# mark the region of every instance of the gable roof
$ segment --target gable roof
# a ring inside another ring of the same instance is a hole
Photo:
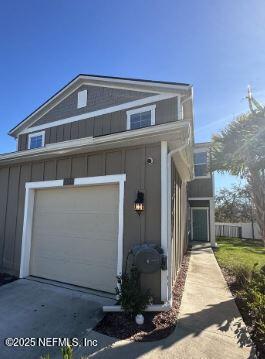
[[[34,120],[34,117],[38,115],[44,108],[57,101],[60,102],[59,97],[68,90],[73,88],[77,88],[85,82],[90,81],[96,85],[103,82],[108,83],[109,85],[113,84],[119,86],[132,90],[137,90],[141,89],[142,91],[151,92],[157,91],[172,92],[182,89],[189,89],[192,85],[185,83],[171,82],[152,80],[148,80],[137,78],[114,77],[110,76],[105,76],[89,74],[78,74],[74,79],[69,82],[46,101],[36,109],[17,125],[8,132],[9,136],[15,137],[19,134],[20,130],[29,127]]]

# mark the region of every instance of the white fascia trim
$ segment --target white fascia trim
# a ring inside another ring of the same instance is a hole
[[[82,147],[90,146],[94,146],[106,144],[112,144],[114,145],[123,141],[132,141],[146,137],[154,137],[168,134],[172,134],[172,132],[187,126],[190,124],[186,121],[178,121],[134,130],[97,137],[89,137],[78,139],[65,141],[51,144],[47,144],[45,147],[41,148],[34,149],[15,152],[0,155],[0,161],[5,160],[11,160],[21,158],[28,156],[34,156],[34,157],[47,154],[51,152],[57,151],[74,149]]]
[[[126,112],[127,116],[127,130],[130,130],[131,128],[131,120],[130,122],[131,115],[148,111],[151,111],[151,125],[155,125],[155,112],[156,106],[155,104],[153,105],[147,106],[131,110],[130,110]]]
[[[28,136],[28,149],[30,149],[31,139],[32,137],[41,136],[42,138],[42,146],[40,147],[44,147],[45,143],[45,131],[42,131],[38,132],[30,133]]]
[[[195,200],[209,200],[213,198],[214,197],[189,197],[188,200],[192,200],[190,201]]]
[[[26,190],[25,199],[24,219],[23,223],[22,246],[21,252],[20,271],[19,278],[25,278],[30,274],[29,269],[32,234],[33,218],[34,211],[35,191],[39,189],[52,188],[67,188],[64,184],[64,180],[57,180],[53,181],[26,182],[25,186]],[[124,219],[124,183],[126,180],[126,174],[121,174],[119,175],[113,175],[78,178],[74,178],[74,187],[106,184],[113,183],[119,184],[119,227],[118,232],[117,261],[117,276],[122,275],[123,249],[123,241]]]
[[[166,303],[162,304],[158,304],[148,305],[146,309],[145,308],[145,312],[154,312],[169,311],[172,307],[172,302],[171,304],[168,300]],[[124,311],[122,307],[119,305],[113,305],[111,306],[103,306],[103,312],[122,312]]]
[[[88,76],[81,75],[77,77],[74,81],[72,81],[49,100],[38,109],[31,115],[21,123],[16,126],[13,130],[9,131],[8,135],[12,135],[15,132],[22,126],[29,122],[32,117],[37,115],[45,106],[47,106],[58,98],[62,93],[67,91],[70,87],[74,87],[71,91],[61,98],[60,102],[70,95],[80,87],[83,85],[89,85],[93,86],[114,88],[134,91],[154,93],[160,93],[159,88],[162,88],[166,90],[170,90],[174,91],[178,90],[187,91],[193,86],[189,85],[185,85],[177,84],[178,85],[171,84],[155,83],[149,82],[128,80],[114,79],[110,79],[102,77]],[[43,113],[42,116],[44,115],[58,104],[57,102],[52,106],[50,106],[48,110]],[[86,81],[77,86],[73,86],[81,80]],[[158,89],[156,90],[152,88],[148,89],[148,87],[157,87]],[[107,84],[96,83],[100,81],[104,82]],[[35,123],[40,118],[38,118],[32,122]],[[139,86],[145,86],[144,89]],[[130,85],[134,85],[133,89]]]
[[[207,152],[207,156],[209,152],[209,147],[205,146],[206,147],[196,147],[196,143],[194,149],[193,147],[193,152],[196,153]]]
[[[85,119],[91,118],[119,111],[124,110],[135,107],[144,105],[150,103],[172,98],[178,96],[175,94],[170,94],[161,94],[133,101],[118,105],[103,109],[78,115],[63,119],[47,123],[48,124],[39,125],[34,127],[30,127],[18,133],[18,135],[23,134],[30,133],[34,131],[46,129],[57,126],[75,122]]]
[[[209,175],[203,176],[195,176],[194,174],[194,179],[207,179],[211,178],[211,177],[210,173]]]
[[[167,160],[168,156],[168,146],[167,141],[161,141],[161,247],[167,257],[167,270],[161,270],[161,301],[168,302],[169,293],[168,286],[169,282],[168,273],[168,267],[170,262],[168,256],[168,164]]]
[[[125,84],[126,85],[132,85],[136,86],[133,88],[129,87],[128,89],[133,90],[140,91],[142,87],[138,87],[141,86],[163,88],[170,90],[190,90],[192,87],[192,85],[186,84],[172,84],[160,83],[149,81],[130,80],[122,79],[108,78],[91,76],[87,76],[83,75],[85,76],[81,76],[77,79],[82,79],[89,81],[101,81],[115,84],[122,86],[123,89]],[[141,90],[145,92],[148,90],[143,89]],[[107,87],[111,87],[108,83]],[[149,92],[153,92],[152,88]]]

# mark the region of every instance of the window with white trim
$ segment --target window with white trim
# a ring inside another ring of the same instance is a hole
[[[127,130],[139,129],[141,128],[148,127],[155,124],[155,111],[156,105],[150,105],[152,106],[148,106],[132,110],[127,111]]]
[[[208,155],[206,151],[202,151],[204,152],[198,152],[194,153],[194,167],[195,177],[207,177],[209,176],[208,165]]]
[[[86,107],[87,105],[87,90],[83,90],[78,92],[77,106],[78,110],[80,108]]]
[[[39,148],[44,146],[45,142],[45,131],[43,131],[36,133],[32,133],[28,135],[28,149],[34,149]]]

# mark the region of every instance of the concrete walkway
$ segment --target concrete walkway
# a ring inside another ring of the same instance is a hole
[[[173,334],[164,340],[150,343],[134,343],[127,340],[117,341],[113,339],[99,334],[92,331],[88,337],[98,340],[98,347],[93,349],[81,349],[77,351],[77,359],[81,358],[81,354],[86,358],[124,358],[128,359],[133,358],[156,359],[164,358],[171,359],[224,359],[242,359],[255,357],[251,350],[250,341],[243,322],[230,292],[223,277],[211,248],[202,247],[197,245],[192,251],[188,273],[180,311],[180,317],[176,328]]]

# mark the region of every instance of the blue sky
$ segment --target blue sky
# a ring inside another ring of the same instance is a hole
[[[248,108],[245,99],[247,84],[252,84],[254,94],[260,101],[265,101],[265,0],[224,0],[220,1],[204,0],[136,0],[132,1],[82,0],[9,0],[1,3],[0,22],[0,153],[14,151],[15,141],[7,135],[8,130],[14,126],[59,89],[79,73],[87,73],[186,82],[194,85],[196,141],[207,141],[237,115]],[[234,180],[229,177],[216,175],[216,188],[230,184]]]

